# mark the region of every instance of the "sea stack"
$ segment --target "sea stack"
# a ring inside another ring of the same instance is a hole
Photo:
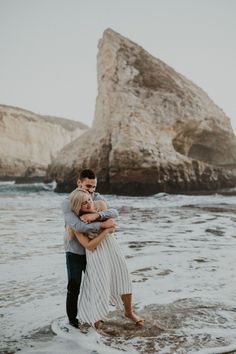
[[[99,43],[99,50],[97,58],[98,92],[95,114],[92,128],[64,148],[53,162],[48,171],[48,177],[57,179],[57,191],[71,191],[75,186],[75,179],[81,169],[90,168],[96,171],[98,178],[100,191],[110,193],[132,195],[146,195],[162,192],[175,193],[204,190],[208,191],[226,187],[232,187],[236,185],[236,138],[231,127],[230,120],[224,113],[208,96],[203,90],[160,60],[155,58],[138,45],[110,29],[106,29]]]

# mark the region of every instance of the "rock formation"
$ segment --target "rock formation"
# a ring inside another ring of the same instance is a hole
[[[62,148],[83,133],[88,127],[81,123],[61,118],[45,116],[41,116],[19,108],[2,105],[0,105],[0,177],[23,177],[28,178],[45,176],[48,166]]]
[[[97,59],[98,81],[98,92],[94,122],[92,128],[62,150],[50,167],[48,173],[51,178],[56,178],[58,184],[57,191],[69,191],[75,187],[75,177],[82,168],[92,168],[97,172],[100,191],[120,194],[145,195],[162,191],[169,192],[180,192],[206,190],[214,190],[224,187],[231,187],[236,185],[235,169],[236,163],[236,140],[229,119],[219,107],[215,105],[205,92],[193,83],[160,60],[153,57],[139,46],[108,28],[99,43],[99,50]]]

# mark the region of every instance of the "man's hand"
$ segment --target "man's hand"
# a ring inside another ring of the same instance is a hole
[[[100,223],[100,226],[102,229],[113,228],[115,229],[116,226],[115,221],[113,218],[111,218],[107,220]]]
[[[85,214],[80,217],[80,218],[83,222],[87,224],[92,222],[98,220],[99,216],[99,214],[97,213],[87,213],[89,214]]]

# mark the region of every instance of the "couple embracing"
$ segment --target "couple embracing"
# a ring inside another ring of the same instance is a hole
[[[101,331],[103,321],[109,313],[109,304],[115,304],[118,309],[124,310],[125,316],[133,321],[136,325],[143,326],[144,320],[136,315],[132,309],[132,297],[131,282],[125,259],[113,234],[116,227],[114,219],[118,216],[117,210],[108,208],[105,200],[100,194],[95,192],[97,182],[97,178],[92,170],[86,169],[81,172],[77,182],[77,188],[64,200],[62,204],[65,220],[65,229],[64,244],[65,248],[68,279],[66,306],[67,314],[70,324],[75,327],[78,327],[79,323],[87,323]],[[84,278],[81,286],[82,274],[84,271]]]

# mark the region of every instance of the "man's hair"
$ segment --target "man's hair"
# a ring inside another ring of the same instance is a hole
[[[96,176],[94,172],[90,169],[85,169],[81,171],[79,175],[79,179],[82,180],[86,178],[91,179],[96,179]]]

